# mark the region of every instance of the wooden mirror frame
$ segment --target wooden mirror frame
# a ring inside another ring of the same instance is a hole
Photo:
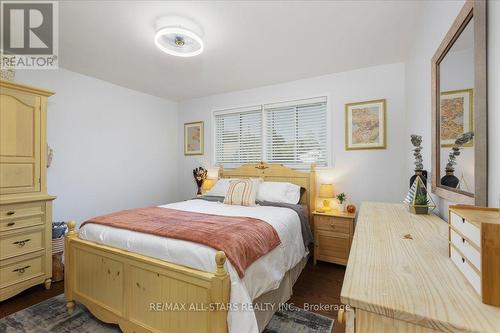
[[[444,38],[432,59],[432,81],[431,85],[432,95],[432,192],[440,197],[456,203],[483,206],[487,206],[488,181],[487,130],[487,46],[486,23],[487,4],[485,0],[467,0],[450,29]],[[474,125],[474,178],[475,184],[474,193],[457,190],[451,190],[440,184],[440,122],[438,118],[440,114],[440,74],[439,67],[441,62],[472,18],[474,18]]]

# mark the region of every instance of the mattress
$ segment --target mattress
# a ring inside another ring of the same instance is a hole
[[[245,275],[241,280],[229,261],[226,262],[231,281],[230,303],[246,305],[233,308],[250,309],[253,300],[270,291],[278,288],[287,271],[293,268],[308,254],[302,239],[300,219],[296,212],[291,209],[282,207],[262,206],[249,207],[229,205],[218,202],[212,202],[201,200],[189,200],[161,206],[162,207],[187,211],[229,216],[245,216],[260,219],[272,225],[280,237],[281,244],[270,252],[257,260],[247,268]],[[187,241],[168,238],[100,225],[88,223],[79,230],[79,237],[83,239],[182,265],[205,271],[215,272],[215,256],[216,250],[207,246]],[[255,312],[248,310],[230,310],[228,314],[228,327],[230,333],[259,333]]]

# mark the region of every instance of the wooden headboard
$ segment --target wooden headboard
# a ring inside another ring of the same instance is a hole
[[[315,209],[316,193],[316,177],[315,164],[312,164],[309,172],[305,172],[294,170],[280,164],[269,164],[262,162],[261,163],[251,164],[245,164],[237,168],[225,170],[222,165],[219,168],[219,178],[244,178],[255,177],[261,178],[266,181],[287,182],[295,184],[306,190],[301,194],[300,204],[307,205],[308,209],[310,223],[312,223],[312,213]]]

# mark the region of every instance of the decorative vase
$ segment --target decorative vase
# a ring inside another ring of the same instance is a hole
[[[346,208],[346,204],[345,202],[343,203],[338,203],[338,210],[341,212],[345,212]]]
[[[427,171],[425,170],[415,170],[415,174],[410,178],[410,189],[413,184],[417,176],[420,176],[424,184],[427,184]]]
[[[448,169],[446,171],[446,175],[441,178],[441,185],[442,185],[453,188],[457,188],[458,185],[460,180],[454,175],[454,170]]]

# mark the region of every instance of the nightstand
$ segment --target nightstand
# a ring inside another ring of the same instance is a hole
[[[314,240],[315,244],[314,251],[314,264],[319,260],[343,265],[347,264],[354,231],[354,224],[355,214],[343,213],[336,210],[327,212],[313,212],[314,221],[313,226]]]

